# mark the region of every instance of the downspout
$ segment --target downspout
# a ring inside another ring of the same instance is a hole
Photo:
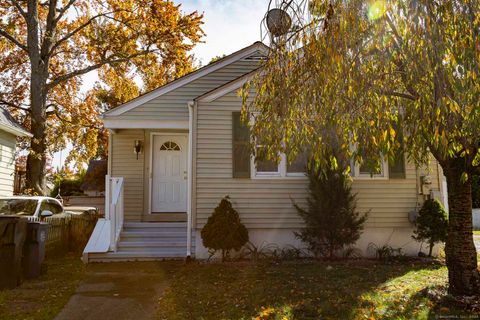
[[[189,118],[189,123],[188,144],[189,148],[188,157],[188,169],[187,182],[188,186],[187,195],[187,258],[191,256],[192,226],[192,202],[193,180],[192,176],[193,172],[193,125],[194,109],[195,102],[193,101],[188,102]]]
[[[113,134],[115,134],[115,131],[110,129],[108,131],[109,135],[108,136],[108,146],[107,165],[107,175],[111,176],[112,163],[113,153]]]

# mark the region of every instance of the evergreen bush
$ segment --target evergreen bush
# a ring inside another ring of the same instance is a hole
[[[351,192],[350,179],[343,168],[339,168],[335,169],[331,168],[324,170],[310,166],[307,170],[309,182],[309,195],[307,199],[308,208],[304,209],[294,203],[295,207],[305,223],[305,228],[294,234],[300,239],[308,245],[313,254],[317,257],[327,257],[331,259],[335,257],[336,252],[355,243],[359,238],[363,229],[364,222],[366,221],[366,215],[361,215],[356,209],[356,195]]]
[[[242,224],[238,213],[232,206],[229,196],[224,197],[208,219],[206,225],[202,228],[201,233],[202,240],[204,247],[208,248],[212,256],[217,250],[221,250],[223,262],[229,257],[230,250],[239,250],[249,241],[248,231],[246,227]]]
[[[447,232],[448,224],[447,215],[441,203],[433,198],[425,201],[416,220],[416,228],[413,238],[418,241],[426,241],[429,245],[429,256],[431,256],[434,245],[438,242],[445,242],[447,237]]]

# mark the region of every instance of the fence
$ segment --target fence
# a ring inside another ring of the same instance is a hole
[[[105,196],[64,196],[63,201],[64,206],[66,206],[65,210],[69,210],[68,206],[79,207],[93,207],[97,208],[100,215],[103,216],[105,213]]]
[[[45,223],[48,223],[48,230],[46,244],[47,253],[57,254],[60,253],[72,252],[79,253],[83,251],[94,228],[97,221],[98,217],[90,215],[72,215],[67,217],[57,218],[47,218]]]

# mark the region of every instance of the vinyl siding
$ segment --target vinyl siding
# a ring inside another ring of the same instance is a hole
[[[124,192],[125,220],[142,220],[142,215],[148,211],[149,190],[148,175],[149,170],[148,165],[150,142],[149,137],[151,130],[125,130],[120,131],[112,136],[111,175],[125,178],[125,187]],[[112,116],[108,119],[129,120],[169,120],[188,121],[188,108],[187,103],[199,96],[258,68],[260,62],[253,60],[239,60],[192,82],[182,87],[178,88],[151,101],[118,116]],[[133,144],[136,139],[144,141],[144,150],[137,160],[133,150]]]
[[[13,193],[14,176],[15,164],[15,158],[16,136],[6,132],[0,130],[0,196],[11,196]]]
[[[195,166],[196,177],[194,181],[195,195],[196,228],[202,228],[221,198],[227,194],[231,197],[234,207],[239,211],[242,220],[248,228],[297,228],[303,225],[293,206],[292,201],[304,206],[307,193],[307,178],[259,179],[232,179],[232,112],[241,110],[241,100],[234,91],[210,103],[199,102],[196,113],[195,149],[196,153]],[[406,174],[406,179],[376,180],[353,180],[353,190],[357,195],[357,207],[360,212],[368,212],[368,220],[365,227],[411,227],[407,214],[417,206],[417,178],[415,166],[407,163]],[[432,178],[432,188],[436,187],[436,166],[432,166],[430,174]]]
[[[119,116],[111,117],[117,120],[141,120],[145,119],[152,120],[171,120],[188,121],[188,111],[187,102],[192,100],[199,96],[216,88],[241,76],[258,68],[259,62],[252,60],[239,60],[228,65],[223,68],[213,72],[148,102],[125,113]]]
[[[145,141],[145,137],[144,130],[121,130],[112,135],[111,175],[114,177],[124,177],[124,196],[125,220],[140,220],[143,212],[144,198],[144,158],[145,152],[140,153],[137,160],[136,155],[133,150],[135,140]]]

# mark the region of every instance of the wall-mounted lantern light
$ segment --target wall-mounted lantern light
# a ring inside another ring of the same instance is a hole
[[[138,156],[142,151],[142,141],[140,140],[135,140],[134,143],[134,153],[136,154],[136,158],[138,161]]]

